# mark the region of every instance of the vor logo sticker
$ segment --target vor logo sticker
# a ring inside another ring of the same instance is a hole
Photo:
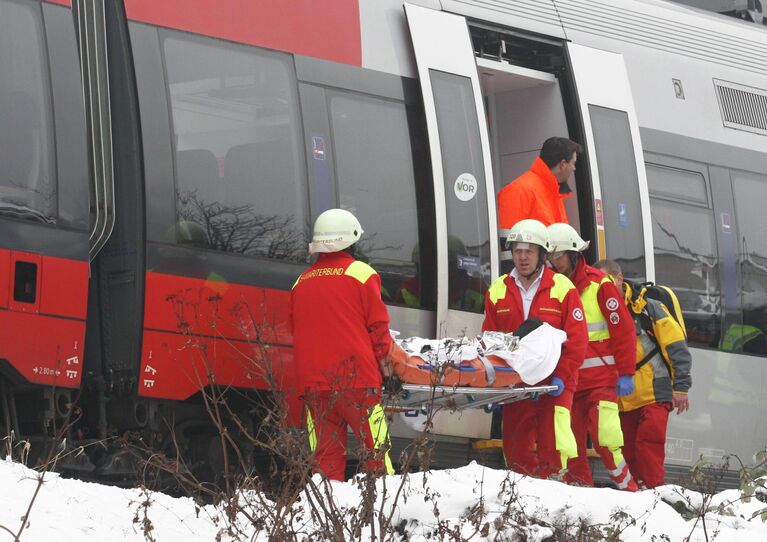
[[[574,319],[578,321],[582,321],[584,317],[582,309],[578,308],[577,308],[573,310],[572,315]]]
[[[477,193],[478,184],[476,179],[471,173],[464,173],[459,175],[454,184],[454,192],[456,196],[460,201],[467,202],[474,198]]]
[[[619,303],[617,299],[613,297],[610,297],[606,302],[606,306],[608,310],[612,311],[616,311],[619,307]]]

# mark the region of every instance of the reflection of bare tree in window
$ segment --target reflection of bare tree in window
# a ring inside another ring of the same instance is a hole
[[[715,258],[709,254],[702,254],[684,244],[675,233],[665,226],[655,217],[655,225],[671,242],[673,248],[655,238],[657,265],[662,280],[668,280],[670,285],[676,289],[684,310],[696,310],[716,314],[719,310],[719,288]],[[697,277],[699,281],[692,280]]]
[[[201,200],[195,191],[186,191],[178,195],[179,211],[179,220],[192,222],[200,226],[206,234],[208,247],[215,250],[292,261],[304,261],[306,256],[306,246],[303,234],[295,225],[295,217],[291,215],[271,215],[254,213],[252,204],[234,205],[225,205],[218,202],[209,203]]]

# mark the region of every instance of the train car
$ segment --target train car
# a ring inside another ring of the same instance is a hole
[[[380,273],[393,327],[405,335],[432,337],[477,334],[482,321],[482,295],[500,269],[495,193],[529,166],[546,137],[563,135],[584,144],[567,205],[569,219],[593,245],[589,256],[617,259],[628,278],[653,280],[674,287],[682,302],[694,358],[691,412],[671,421],[667,446],[668,465],[686,468],[702,457],[715,460],[733,452],[745,459],[767,445],[767,424],[761,415],[767,381],[767,248],[760,206],[767,195],[767,34],[763,28],[657,0],[489,2],[477,0],[339,0],[323,3],[299,0],[289,3],[184,0],[73,1],[0,0],[0,263],[0,319],[4,427],[25,434],[50,434],[51,421],[64,417],[76,394],[83,413],[77,436],[92,439],[133,429],[157,435],[165,420],[177,421],[177,439],[191,449],[204,450],[210,435],[199,391],[214,385],[258,394],[276,383],[290,389],[293,372],[288,321],[289,289],[307,262],[306,249],[314,216],[336,205],[356,213],[366,231],[360,254]],[[437,419],[437,465],[461,464],[472,456],[472,442],[491,437],[491,416],[480,411]],[[107,454],[91,467],[109,475],[120,470]],[[394,420],[394,431],[406,440],[413,420]],[[262,371],[266,357],[275,372]]]

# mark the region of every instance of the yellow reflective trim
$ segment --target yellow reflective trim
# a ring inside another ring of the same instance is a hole
[[[385,413],[383,408],[380,404],[376,404],[372,409],[368,418],[368,422],[373,440],[373,444],[376,451],[383,451],[383,459],[387,475],[393,475],[395,472],[389,454],[390,445],[388,427],[386,421]]]
[[[573,284],[567,276],[555,272],[553,276],[554,286],[551,288],[550,295],[551,299],[556,299],[561,303],[569,292],[571,290],[575,288]]]
[[[307,407],[305,407],[305,415],[309,441],[310,450],[313,452],[316,452],[317,446],[317,440],[316,431],[312,415],[310,409]]]
[[[504,298],[506,294],[507,288],[504,280],[507,275],[502,275],[493,282],[488,290],[491,303],[496,304],[498,300]]]
[[[624,460],[620,449],[624,443],[623,435],[620,424],[619,410],[616,402],[600,400],[597,409],[598,407],[598,441],[600,445],[610,450],[617,466]]]
[[[602,284],[611,280],[606,276],[598,283],[592,281],[583,291],[580,295],[583,306],[588,329],[589,341],[598,341],[605,340],[610,338],[609,330],[605,319],[598,302],[598,291]]]
[[[577,457],[578,453],[576,440],[571,427],[571,421],[570,412],[566,407],[554,405],[554,426],[556,449],[560,452],[561,468],[565,469],[570,458]]]
[[[414,295],[406,288],[400,288],[400,294],[404,302],[407,306],[416,307],[420,306],[420,301],[418,297]]]
[[[353,277],[363,284],[373,275],[377,273],[372,267],[365,263],[360,261],[354,261],[349,265],[344,274]]]

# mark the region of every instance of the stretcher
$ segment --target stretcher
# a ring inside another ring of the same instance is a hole
[[[556,387],[538,384],[552,373],[559,357],[561,345],[567,335],[544,323],[523,337],[501,332],[485,332],[475,339],[451,339],[431,340],[414,337],[399,341],[390,358],[394,371],[404,384],[401,392],[388,398],[384,407],[393,412],[433,412],[441,410],[457,411],[480,408],[488,410],[493,406],[530,398],[556,389]]]
[[[387,397],[384,405],[385,409],[391,412],[404,412],[416,410],[422,412],[435,412],[439,410],[460,411],[467,409],[484,408],[489,411],[493,406],[529,399],[556,389],[556,386],[546,385],[529,386],[525,385],[506,387],[459,387],[439,385],[404,383],[400,393]]]

